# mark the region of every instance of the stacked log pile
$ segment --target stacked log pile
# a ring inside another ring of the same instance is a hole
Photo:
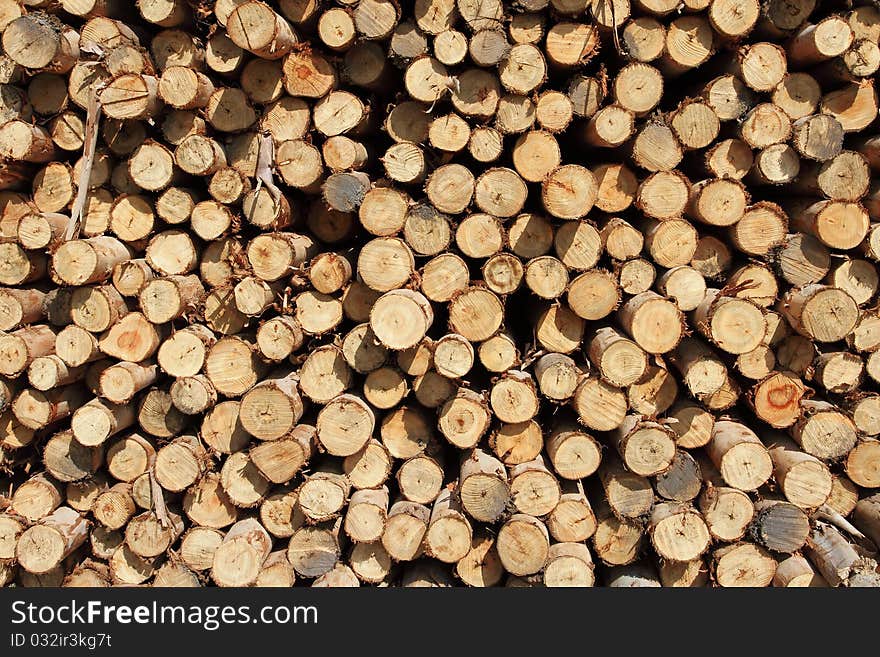
[[[880,537],[880,277],[880,140],[875,75],[880,65],[880,11],[873,3],[802,0],[216,0],[0,0],[0,468],[0,584],[21,586],[500,586],[877,586]]]

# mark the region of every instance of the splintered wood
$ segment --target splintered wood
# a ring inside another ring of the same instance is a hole
[[[879,586],[880,533],[880,207],[877,72],[880,67],[880,8],[867,0],[516,0],[0,0],[0,586]]]

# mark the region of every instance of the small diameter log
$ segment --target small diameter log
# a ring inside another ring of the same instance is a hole
[[[776,372],[769,375],[753,386],[749,396],[749,401],[758,417],[772,426],[778,428],[788,427],[795,423],[800,416],[800,402],[806,391],[805,387],[799,377],[790,372]]]
[[[685,338],[672,353],[671,360],[683,377],[683,381],[692,395],[697,398],[717,392],[726,383],[728,376],[727,368],[713,350],[700,340],[692,338]]]
[[[78,409],[73,413],[71,421],[71,429],[76,440],[81,444],[88,447],[95,447],[105,443],[107,439],[134,424],[135,420],[135,409],[129,404],[122,405],[108,404],[99,399],[94,399]]]
[[[565,542],[579,542],[588,539],[595,533],[597,525],[596,518],[588,500],[584,494],[582,486],[572,482],[563,482],[560,500],[556,507],[547,517],[547,524],[550,534],[556,541]]]
[[[285,483],[291,480],[305,465],[311,457],[314,449],[315,439],[315,428],[308,425],[299,425],[291,431],[289,436],[279,440],[262,443],[253,448],[250,453],[250,458],[261,474],[274,483]]]
[[[389,503],[388,490],[386,486],[379,489],[368,489],[355,491],[350,497],[343,527],[345,532],[352,541],[360,543],[370,543],[380,540],[385,529]]]
[[[524,422],[533,418],[539,410],[539,401],[532,377],[527,373],[516,370],[509,370],[492,387],[489,400],[494,413],[502,422],[515,423]]]
[[[762,548],[751,543],[744,542],[719,548],[713,552],[713,571],[715,579],[719,586],[726,587],[766,587],[772,582],[777,566],[776,561]]]
[[[877,456],[880,451],[880,440],[866,439],[857,444],[846,457],[845,468],[847,474],[852,481],[860,486],[868,488],[876,488],[880,479],[880,468],[878,468]]]
[[[593,549],[605,565],[616,566],[631,564],[637,557],[641,548],[643,533],[642,524],[637,521],[622,519],[615,516],[608,507],[601,507],[597,514],[599,520],[593,539]]]
[[[217,529],[227,527],[236,521],[238,514],[238,510],[231,502],[221,486],[220,476],[213,473],[208,473],[196,484],[188,489],[183,498],[182,506],[188,518],[198,525]]]
[[[19,565],[28,572],[37,575],[48,573],[84,542],[88,535],[89,522],[70,507],[59,507],[54,512],[23,532],[16,543],[15,555]]]
[[[401,500],[394,503],[389,510],[386,525],[382,537],[381,542],[390,557],[398,561],[411,561],[417,558],[422,553],[422,542],[427,530],[430,517],[430,510],[423,505]]]
[[[214,333],[202,325],[194,324],[177,331],[158,348],[157,361],[162,370],[172,376],[179,377],[194,376],[202,370],[209,349],[216,340]]]
[[[303,333],[296,320],[288,316],[279,316],[268,320],[261,324],[256,333],[257,346],[264,357],[273,361],[282,361],[300,348],[303,342]]]
[[[838,393],[852,392],[857,389],[863,374],[864,365],[862,360],[859,356],[845,352],[830,352],[821,355],[816,359],[814,367],[813,380],[829,392]]]
[[[266,530],[256,519],[249,518],[241,521],[232,526],[214,553],[211,569],[211,578],[219,586],[237,587],[250,585],[255,582],[272,547],[272,539]]]
[[[811,532],[808,538],[805,551],[807,556],[829,585],[835,587],[846,583],[861,563],[862,558],[853,546],[834,528],[828,525],[820,523]]]
[[[304,409],[302,400],[297,390],[299,376],[292,373],[287,375],[262,381],[252,388],[242,397],[240,411],[240,422],[247,432],[260,440],[274,440],[288,434],[299,421]]]
[[[482,437],[489,429],[491,417],[486,400],[480,395],[468,389],[460,388],[456,394],[442,405],[438,415],[438,427],[440,431],[449,442],[460,449],[469,449],[475,447]]]
[[[132,312],[126,315],[102,335],[97,345],[104,354],[121,360],[133,362],[141,362],[156,353],[164,333],[161,329],[147,320],[141,313]],[[69,339],[76,340],[76,344],[71,343],[75,354],[70,356],[79,360],[83,358],[90,343],[80,334],[70,334]],[[59,336],[66,333],[69,329],[65,329]],[[56,339],[56,349],[59,344]]]
[[[228,336],[218,340],[210,349],[205,364],[205,372],[218,392],[228,396],[239,396],[243,394],[258,382],[265,370],[265,365],[256,357],[252,344],[239,337]]]
[[[435,369],[442,375],[452,379],[463,377],[470,371],[474,363],[475,354],[472,344],[461,336],[454,334],[448,334],[435,343],[433,361]]]
[[[259,505],[265,498],[271,486],[270,482],[263,477],[247,453],[237,452],[227,458],[220,472],[222,487],[232,504],[241,508],[253,508]]]
[[[102,282],[110,278],[116,265],[131,258],[128,248],[117,239],[107,236],[99,236],[81,240],[73,240],[63,243],[52,256],[51,275],[59,284],[80,285]]]
[[[473,539],[471,525],[464,514],[460,505],[450,489],[446,489],[440,493],[433,505],[426,534],[424,539],[426,552],[434,558],[444,563],[457,563],[466,557],[470,550]]]
[[[53,354],[55,350],[56,331],[48,325],[32,325],[0,336],[0,353],[3,357],[0,366],[0,374],[9,378],[14,378],[26,370],[35,359]]]
[[[804,557],[799,555],[794,555],[779,562],[773,581],[773,586],[780,587],[826,587],[827,584],[822,576],[815,571],[808,560]]]
[[[491,522],[499,518],[507,507],[510,499],[510,490],[506,471],[501,462],[479,449],[474,449],[461,463],[458,494],[464,511],[471,517],[480,522]]]
[[[270,60],[279,59],[288,53],[297,42],[297,36],[290,24],[263,2],[249,1],[236,6],[226,20],[227,33],[232,41],[241,48],[249,51],[261,58]]]
[[[873,541],[876,545],[880,545],[880,495],[875,494],[858,501],[852,514],[852,521],[855,526]]]
[[[144,365],[127,362],[120,362],[102,371],[98,384],[101,396],[115,404],[128,404],[136,393],[155,382],[158,376],[158,365]]]
[[[574,360],[564,354],[546,354],[536,361],[534,368],[534,372],[537,384],[542,396],[558,403],[563,403],[569,400],[573,395],[582,375]]]
[[[825,401],[801,400],[802,415],[790,429],[791,436],[805,452],[821,459],[834,459],[844,457],[856,444],[856,429],[850,418],[833,405]]]
[[[12,331],[24,325],[37,323],[45,317],[44,300],[46,296],[42,291],[35,289],[0,288],[0,331]]]
[[[760,344],[766,331],[766,322],[760,307],[749,300],[731,297],[723,294],[723,290],[709,289],[700,305],[694,310],[693,321],[700,332],[720,348],[728,353],[739,354],[750,352]]]
[[[544,523],[535,517],[524,514],[514,514],[502,526],[499,531],[496,546],[501,563],[505,570],[512,574],[521,576],[534,574],[543,569],[547,562],[549,554],[549,534]]]
[[[131,495],[131,485],[127,483],[119,483],[98,495],[91,508],[92,513],[97,521],[110,530],[118,530],[124,527],[135,514],[137,510],[135,503]]]
[[[71,318],[76,325],[95,333],[103,332],[118,322],[129,311],[123,298],[113,286],[105,285],[106,286],[86,287],[77,288],[70,295]]]
[[[83,446],[76,442],[71,431],[65,431],[56,434],[47,441],[43,454],[43,461],[47,471],[56,479],[66,483],[82,481],[92,476],[98,469],[101,464],[103,455],[100,450]]]
[[[135,297],[146,282],[154,278],[154,273],[145,259],[136,259],[117,264],[113,270],[112,283],[119,293],[127,297]]]
[[[155,458],[155,447],[149,439],[137,433],[133,433],[116,440],[108,447],[106,455],[107,469],[114,478],[124,482],[132,482],[148,471]]]
[[[621,518],[638,519],[650,512],[654,501],[653,489],[646,478],[631,472],[626,469],[620,460],[613,458],[605,459],[599,469],[600,479],[607,503],[616,516]]]
[[[415,346],[423,338],[433,322],[434,316],[430,303],[422,294],[409,290],[391,290],[378,299],[370,313],[370,326],[380,342],[391,349],[404,350]]]
[[[869,228],[869,218],[867,212],[860,204],[841,201],[824,200],[812,204],[800,214],[796,216],[793,225],[801,231],[814,236],[831,249],[849,250],[856,247],[863,241]]]
[[[657,494],[666,499],[679,502],[685,502],[695,499],[700,493],[703,484],[701,470],[699,465],[689,452],[679,449],[676,454],[669,468],[655,477],[654,486]]]
[[[140,400],[138,410],[138,423],[143,430],[153,436],[160,438],[169,438],[180,433],[187,423],[187,417],[174,408],[170,394],[166,391],[158,388],[151,388]]]
[[[880,396],[868,394],[855,399],[850,406],[850,410],[853,421],[859,431],[865,435],[874,437],[880,434]]]
[[[612,328],[606,327],[598,330],[589,345],[589,357],[591,361],[600,371],[604,379],[613,384],[621,387],[629,385],[642,378],[647,368],[647,357],[644,351],[635,343],[625,338]]]
[[[36,430],[46,427],[69,416],[79,407],[85,403],[87,394],[77,383],[66,387],[43,392],[28,388],[24,389],[14,400],[12,406],[12,411],[19,423],[28,428]]]
[[[618,316],[622,326],[638,345],[650,354],[661,354],[672,350],[681,339],[683,328],[683,319],[680,310],[671,302],[651,291],[648,291],[635,296],[620,308]]]
[[[357,489],[375,488],[381,486],[387,479],[391,471],[392,458],[385,447],[376,440],[370,440],[365,447],[343,460],[343,470],[352,482],[353,486]]]
[[[181,492],[196,482],[205,471],[208,457],[205,448],[195,436],[181,436],[161,448],[157,453],[154,468],[156,480],[162,488],[171,492]]]
[[[787,52],[789,61],[798,68],[805,68],[840,55],[849,48],[853,40],[853,32],[851,28],[843,17],[832,15],[815,24],[805,24],[792,38],[788,43]]]
[[[532,460],[540,454],[543,438],[540,427],[536,421],[532,420],[524,423],[510,424],[502,424],[489,436],[489,444],[496,456],[506,465],[514,465]]]
[[[535,460],[513,466],[510,470],[510,489],[513,506],[518,512],[536,516],[545,516],[555,508],[559,501],[561,493],[558,481],[554,475],[547,469],[543,458],[539,456]]]
[[[800,549],[806,542],[810,529],[809,519],[804,511],[798,507],[787,502],[775,500],[763,500],[755,503],[756,512],[750,530],[750,535],[757,543],[770,550],[783,553],[792,553]]]
[[[302,527],[296,530],[290,540],[287,553],[288,559],[298,574],[307,578],[318,577],[333,569],[341,557],[340,535],[341,519],[336,521],[313,526]]]
[[[674,432],[659,423],[648,421],[637,415],[628,415],[614,433],[614,442],[627,468],[634,473],[641,476],[651,476],[666,470],[671,464],[675,454]]]
[[[375,425],[375,418],[373,413],[363,401],[353,395],[343,394],[331,401],[319,412],[316,425],[318,441],[331,454],[337,456],[350,456],[356,453],[366,445],[372,435]]]
[[[336,517],[344,507],[350,490],[350,484],[345,476],[341,473],[318,471],[307,477],[305,481],[298,490],[298,503],[303,515],[311,522],[323,522]]]
[[[61,487],[44,473],[39,473],[21,484],[12,495],[10,509],[13,513],[30,522],[36,522],[52,513],[61,504],[63,500]],[[22,529],[20,526],[16,533],[20,533]]]
[[[181,316],[190,308],[195,307],[201,300],[205,293],[204,287],[198,277],[194,275],[186,276],[169,276],[164,278],[151,280],[144,285],[138,296],[140,305],[145,317],[150,321],[156,324],[164,323]]]
[[[736,180],[722,179],[709,179],[695,184],[692,189],[687,212],[688,216],[710,225],[723,226],[730,226],[742,219],[749,201],[749,197],[743,185]]]
[[[667,560],[681,562],[690,561],[699,557],[708,549],[710,541],[710,533],[701,515],[691,506],[677,503],[665,502],[654,506],[648,527],[648,535],[658,555]]]
[[[711,440],[706,447],[709,456],[728,485],[741,490],[748,491],[756,490],[770,478],[773,466],[770,456],[758,437],[745,425],[729,420],[715,422]]]
[[[108,478],[102,474],[98,473],[93,476],[85,480],[76,482],[68,482],[65,491],[68,505],[78,511],[83,512],[89,511],[99,495],[106,490],[109,484]]]

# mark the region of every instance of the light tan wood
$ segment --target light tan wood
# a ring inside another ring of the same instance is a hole
[[[715,422],[711,440],[707,445],[707,453],[728,485],[746,491],[754,490],[764,484],[772,475],[772,461],[765,447],[758,437],[745,425],[729,420]]]

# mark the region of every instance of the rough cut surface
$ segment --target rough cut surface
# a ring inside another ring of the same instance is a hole
[[[336,0],[118,0],[84,1],[0,0],[0,586],[879,586],[880,521],[880,270],[880,140],[876,75],[880,62],[880,12],[875,3],[802,0]]]

